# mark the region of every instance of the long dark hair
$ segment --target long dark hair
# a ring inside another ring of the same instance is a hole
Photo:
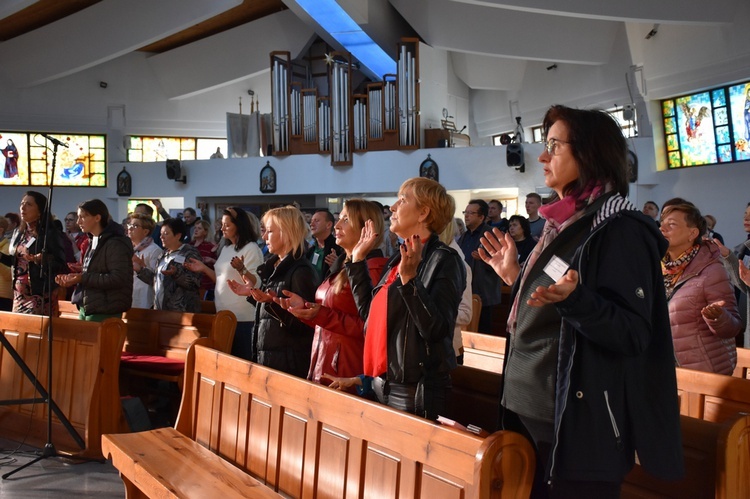
[[[518,221],[521,227],[523,232],[524,238],[531,238],[531,233],[530,224],[527,218],[520,215],[512,215],[508,220],[509,224],[514,221]]]
[[[575,109],[560,105],[554,105],[546,113],[543,120],[543,132],[546,137],[552,125],[558,121],[564,122],[569,132],[567,139],[579,167],[579,178],[564,187],[563,194],[576,196],[582,193],[591,182],[610,183],[615,191],[626,197],[628,193],[627,143],[619,125],[611,115],[601,110],[587,110]]]
[[[99,224],[102,229],[106,228],[109,222],[109,212],[105,203],[98,199],[92,199],[83,202],[78,205],[78,208],[93,216],[100,215],[100,219]]]
[[[251,223],[247,212],[237,206],[232,206],[223,210],[223,215],[229,216],[230,218],[237,228],[237,241],[234,247],[235,250],[238,251],[250,242],[256,242],[260,236]],[[226,245],[231,244],[227,240]]]

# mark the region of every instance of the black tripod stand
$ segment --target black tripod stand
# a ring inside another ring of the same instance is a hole
[[[53,374],[53,302],[51,295],[47,302],[47,389],[40,385],[39,381],[22,358],[9,342],[5,335],[0,333],[0,342],[33,385],[35,390],[41,396],[34,398],[0,401],[0,405],[11,405],[43,403],[47,404],[46,427],[47,437],[46,442],[38,457],[1,476],[5,479],[43,459],[61,456],[57,451],[52,441],[52,412],[59,419],[81,449],[85,449],[85,442],[59,408],[52,398]],[[45,263],[48,269],[42,295],[46,296],[52,292],[52,267],[54,256],[48,254],[48,240],[50,231],[51,209],[53,197],[54,179],[58,146],[69,147],[58,140],[43,134],[54,145],[52,165],[47,204],[39,224],[44,223],[44,239],[41,253],[40,278],[44,277]]]

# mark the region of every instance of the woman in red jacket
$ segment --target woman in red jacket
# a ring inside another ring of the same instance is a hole
[[[315,327],[309,375],[308,380],[328,385],[331,380],[325,376],[346,377],[358,376],[363,372],[364,322],[358,312],[344,267],[345,261],[351,258],[352,251],[359,239],[366,220],[372,219],[380,240],[384,231],[384,225],[382,213],[376,204],[363,199],[351,199],[346,202],[335,228],[336,243],[346,251],[333,261],[328,274],[316,292],[315,303],[306,302],[298,295],[285,291],[285,297],[277,297],[275,301],[305,323]],[[377,248],[368,255],[366,262],[373,282],[378,280],[387,260]],[[379,239],[374,247],[381,245]]]

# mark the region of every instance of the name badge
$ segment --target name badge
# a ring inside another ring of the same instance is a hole
[[[186,259],[184,255],[177,255],[171,260],[174,262],[178,264],[184,265]]]
[[[35,241],[36,240],[35,237],[31,237],[29,241],[27,242],[25,246],[28,248],[32,247],[31,246]]]
[[[313,253],[311,262],[312,264],[313,265],[317,265],[319,259],[319,255],[316,251],[316,253]]]
[[[553,256],[551,260],[547,264],[544,268],[544,272],[551,278],[556,282],[566,273],[570,266],[562,259],[557,256]]]

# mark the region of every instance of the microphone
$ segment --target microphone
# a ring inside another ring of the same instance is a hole
[[[68,148],[69,148],[69,145],[47,134],[43,133],[39,134],[44,137],[46,139],[50,141],[55,145],[58,146],[62,146]]]
[[[467,125],[463,125],[465,126],[457,133],[461,134],[467,127]]]

